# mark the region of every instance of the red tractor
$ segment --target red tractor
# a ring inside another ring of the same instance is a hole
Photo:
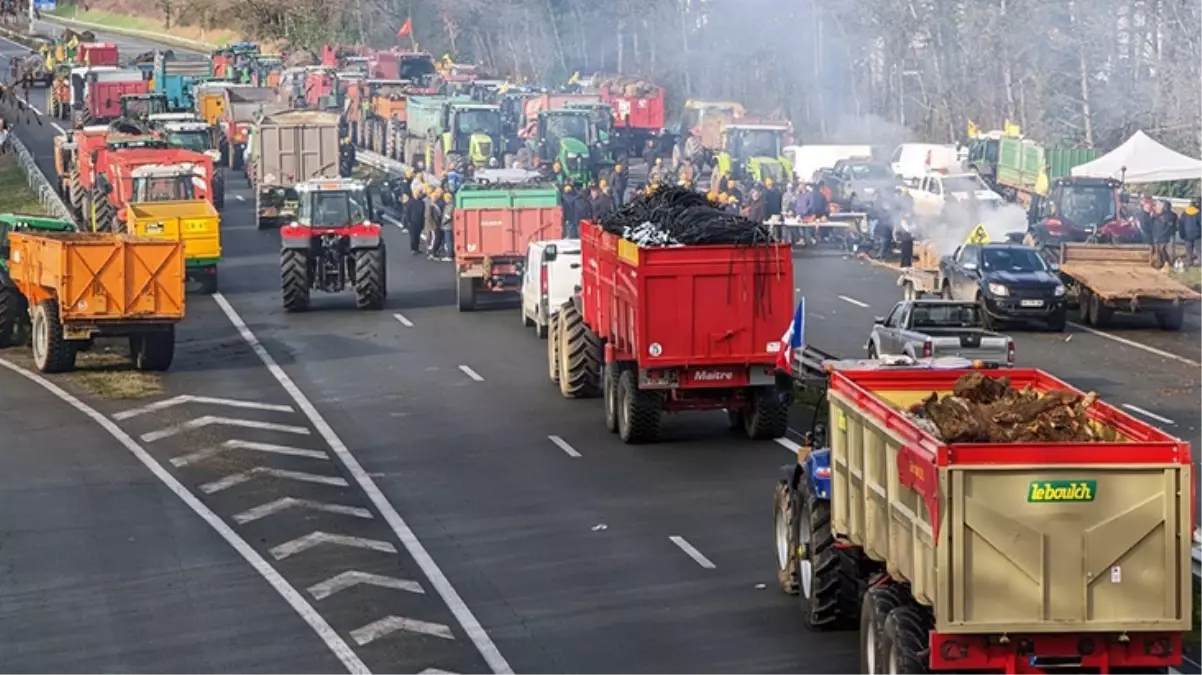
[[[148,202],[173,201],[212,200],[213,159],[201,153],[164,146],[110,150],[103,174],[93,177],[94,187],[89,200],[93,206],[85,214],[93,231],[126,232],[124,220],[127,205]]]
[[[1144,236],[1137,223],[1123,214],[1121,197],[1122,183],[1115,179],[1076,177],[1061,177],[1054,180],[1046,198],[1033,200],[1029,214],[1031,221],[1029,236],[1033,243],[1058,248],[1061,242],[1142,243]]]
[[[354,289],[357,309],[382,309],[387,292],[386,277],[386,255],[381,225],[377,222],[370,193],[365,182],[351,179],[316,179],[296,185],[299,203],[298,216],[294,222],[281,228],[281,275],[283,306],[287,312],[305,311],[309,308],[311,290],[334,293]]]

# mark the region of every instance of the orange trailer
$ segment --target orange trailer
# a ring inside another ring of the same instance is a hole
[[[120,234],[67,232],[53,233],[12,232],[8,235],[10,275],[13,283],[28,302],[35,367],[45,373],[73,371],[77,349],[96,337],[128,337],[131,357],[138,371],[165,371],[170,367],[174,353],[174,327],[185,315],[185,260],[183,244],[178,241],[138,238]]]

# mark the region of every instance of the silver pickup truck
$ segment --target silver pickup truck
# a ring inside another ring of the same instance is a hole
[[[1009,336],[984,330],[980,307],[975,302],[924,299],[899,302],[887,316],[875,318],[872,332],[866,345],[869,357],[874,359],[886,355],[901,355],[913,358],[956,357],[993,364],[1003,367],[1013,367],[1015,358],[1014,342]]]

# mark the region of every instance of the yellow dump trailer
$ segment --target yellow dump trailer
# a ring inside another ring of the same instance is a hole
[[[209,200],[187,200],[183,201],[144,202],[128,204],[125,222],[131,234],[152,239],[164,239],[184,243],[187,281],[198,282],[205,293],[212,293],[218,290],[217,266],[221,259],[220,226],[220,215]]]
[[[853,366],[831,371],[822,406],[828,420],[778,483],[776,497],[777,555],[782,589],[802,594],[806,623],[813,629],[861,626],[862,672],[1053,672],[1067,667],[1092,672],[1149,672],[1181,664],[1182,634],[1191,630],[1192,513],[1190,446],[1038,370],[1006,371],[1011,386],[1041,393],[1065,390],[1088,400],[1088,423],[1105,442],[945,443],[908,411],[935,392],[945,396],[966,370]]]

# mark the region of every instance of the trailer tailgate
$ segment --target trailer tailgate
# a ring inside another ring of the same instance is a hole
[[[1150,248],[1146,245],[1122,245],[1065,243],[1061,245],[1059,263],[1061,273],[1071,277],[1104,299],[1150,298],[1166,300],[1202,300],[1202,295],[1174,279],[1167,273],[1152,267],[1150,263]]]

